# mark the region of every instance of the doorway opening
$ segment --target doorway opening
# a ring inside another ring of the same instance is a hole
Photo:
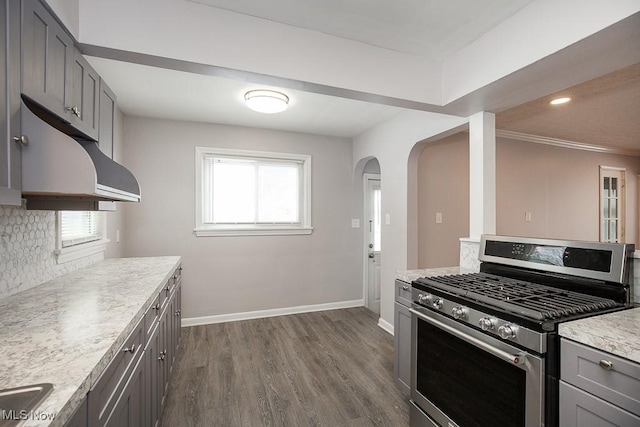
[[[364,195],[364,240],[365,248],[364,253],[366,257],[364,276],[364,298],[365,306],[375,313],[380,314],[380,274],[382,242],[381,235],[381,202],[382,198],[381,183],[381,178],[379,173],[363,173]]]

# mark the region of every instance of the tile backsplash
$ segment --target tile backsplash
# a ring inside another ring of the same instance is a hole
[[[21,207],[0,206],[0,299],[16,293],[34,287],[56,277],[70,272],[104,259],[102,253],[62,264],[57,264],[54,253],[56,236],[55,221],[55,211],[28,211]]]

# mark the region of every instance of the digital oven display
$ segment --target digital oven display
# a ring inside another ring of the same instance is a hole
[[[485,248],[485,255],[524,261],[541,264],[561,266],[600,272],[611,272],[612,251],[602,250],[570,247],[522,243],[493,241],[487,240]]]

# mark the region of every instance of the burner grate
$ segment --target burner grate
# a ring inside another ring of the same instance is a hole
[[[558,319],[573,315],[600,311],[609,308],[616,307],[616,303],[612,300],[515,279],[484,273],[472,273],[459,275],[434,277],[419,279],[424,283],[447,292],[471,298],[484,303],[521,315],[538,320],[545,320]]]

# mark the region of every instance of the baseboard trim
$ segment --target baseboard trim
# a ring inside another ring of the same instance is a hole
[[[380,317],[378,322],[378,326],[393,336],[394,334],[394,326],[382,318]]]
[[[207,316],[187,318],[183,318],[181,322],[182,327],[196,326],[237,321],[271,317],[321,311],[349,308],[364,306],[364,299],[356,300],[300,306],[263,310],[249,312],[235,313],[220,315]]]

